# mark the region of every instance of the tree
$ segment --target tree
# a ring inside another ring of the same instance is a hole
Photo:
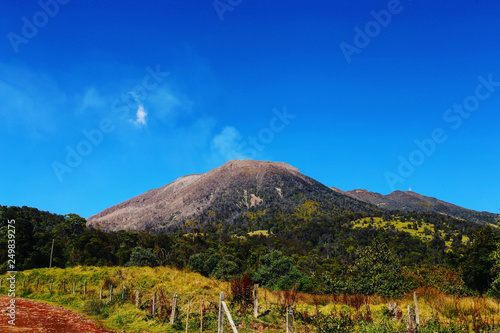
[[[290,289],[296,284],[297,284],[300,290],[305,288],[308,282],[308,278],[294,266],[292,259],[286,256],[281,251],[273,251],[261,257],[260,263],[253,275],[253,278],[255,282],[273,289],[285,290]]]
[[[301,219],[306,222],[311,221],[313,216],[319,213],[319,203],[315,201],[311,200],[307,200],[297,208],[295,210],[294,214],[297,218]]]
[[[199,273],[205,276],[209,276],[208,275],[204,269],[206,261],[205,256],[205,255],[200,253],[198,254],[192,255],[189,259],[187,268],[192,271],[195,272]]]
[[[467,246],[463,252],[460,265],[462,269],[466,285],[470,288],[483,293],[487,291],[494,278],[493,271],[494,261],[492,258],[492,253],[497,249],[497,245],[500,241],[500,236],[498,231],[493,229],[490,225],[486,227],[477,229],[474,233],[474,238],[471,244]]]
[[[500,243],[496,249],[497,250],[492,253],[491,258],[493,262],[492,275],[493,273],[494,278],[489,291],[490,296],[497,298],[500,298]]]
[[[158,259],[156,257],[149,249],[144,249],[140,247],[137,247],[133,249],[129,262],[127,262],[126,267],[135,266],[149,266],[154,267],[159,265]]]
[[[72,251],[70,255],[70,259],[73,264],[84,265],[112,265],[116,263],[116,259],[113,248],[113,245],[110,238],[110,234],[104,232],[98,229],[87,229],[75,242],[72,247]],[[54,253],[57,253],[55,248]],[[56,245],[57,247],[57,240]]]
[[[64,223],[63,225],[66,233],[69,237],[74,238],[75,238],[84,232],[86,228],[86,219],[76,214],[71,213],[64,216]]]
[[[346,273],[340,276],[336,276],[331,279],[332,291],[338,293],[346,292],[353,294],[361,294],[370,295],[377,294],[384,297],[397,297],[401,296],[412,288],[412,282],[405,279],[403,265],[397,256],[387,244],[375,241],[372,245],[361,248],[355,250],[353,264],[348,268]]]
[[[229,280],[234,278],[241,273],[237,263],[229,258],[227,258],[231,256],[226,256],[221,260],[217,263],[216,267],[212,270],[211,276],[216,278],[220,280]]]
[[[494,278],[489,291],[490,296],[497,298],[500,298],[500,245],[499,243],[496,250],[492,253],[490,258],[493,262],[492,275],[493,273]],[[500,225],[500,215],[497,220],[497,224]]]
[[[203,272],[202,274],[206,276],[210,276],[214,270],[215,268],[222,259],[222,256],[217,253],[215,253],[208,258],[204,264],[203,268]]]

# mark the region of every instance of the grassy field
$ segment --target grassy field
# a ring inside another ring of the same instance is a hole
[[[88,316],[101,323],[106,327],[117,331],[136,332],[185,332],[188,302],[190,309],[189,323],[191,332],[199,332],[202,306],[204,310],[204,332],[216,332],[219,293],[224,292],[230,310],[239,332],[285,332],[285,310],[288,305],[294,308],[295,332],[405,332],[404,317],[402,322],[393,321],[387,311],[388,300],[376,296],[342,295],[338,296],[299,294],[291,292],[273,292],[263,289],[259,290],[260,317],[254,318],[251,314],[251,306],[245,309],[232,300],[231,287],[229,283],[206,278],[198,274],[164,267],[152,268],[124,267],[76,267],[64,269],[38,269],[17,273],[17,295],[23,297],[61,305]],[[417,291],[421,322],[421,332],[494,332],[493,327],[500,328],[500,302],[486,298],[455,298],[426,287]],[[178,294],[178,315],[173,326],[169,324],[173,292]],[[395,302],[406,316],[408,305],[413,305],[413,293]],[[155,291],[157,295],[157,312],[154,318],[151,314],[152,298]],[[140,308],[135,306],[135,291],[140,288]],[[1,276],[3,283],[0,293],[7,294],[5,276]],[[113,301],[109,301],[109,286],[114,286]],[[83,296],[83,285],[87,281],[87,293]],[[103,299],[98,299],[102,286],[104,292]],[[73,282],[76,282],[76,293],[72,294]],[[125,294],[122,300],[122,286],[125,286]],[[224,331],[232,331],[228,325]],[[52,291],[49,284],[53,278]]]
[[[435,230],[435,225],[421,221],[417,224],[412,221],[403,222],[398,219],[390,221],[385,221],[381,218],[377,217],[369,217],[354,221],[352,224],[352,228],[369,228],[373,227],[378,228],[391,228],[408,233],[424,241],[431,241]],[[451,239],[445,242],[447,247],[451,247],[454,238],[459,237],[462,243],[466,244],[470,239],[466,236],[461,236],[458,234],[450,235]],[[447,235],[442,231],[440,231],[441,238]]]
[[[107,328],[132,332],[146,331],[151,332],[177,332],[164,324],[160,318],[153,319],[149,314],[152,303],[153,293],[157,293],[158,303],[170,300],[173,293],[178,293],[180,309],[185,308],[188,299],[207,300],[207,307],[210,301],[218,300],[220,292],[228,293],[229,284],[215,280],[208,279],[198,274],[186,271],[180,271],[164,267],[151,268],[147,267],[76,267],[64,269],[36,269],[18,273],[17,277],[18,289],[17,295],[23,297],[62,305],[80,313],[84,313],[103,323]],[[135,305],[135,290],[140,289],[140,296],[141,304],[138,310]],[[110,284],[114,289],[114,300],[109,302]],[[7,294],[4,275],[4,283],[0,290],[1,294]],[[100,288],[103,287],[103,300],[99,300]],[[86,295],[82,295],[85,281],[87,284]],[[76,282],[76,293],[72,294],[73,282]],[[125,285],[125,297],[122,301],[122,289]],[[53,278],[52,292],[49,287]],[[25,289],[21,286],[25,279]],[[38,279],[39,287],[35,288]]]
[[[248,235],[251,236],[255,236],[259,235],[266,236],[266,237],[270,235],[268,230],[255,230],[257,231],[249,232]]]

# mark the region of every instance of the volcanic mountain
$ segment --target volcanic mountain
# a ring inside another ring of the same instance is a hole
[[[289,212],[307,200],[313,200],[320,203],[322,207],[330,211],[370,212],[379,211],[377,207],[334,191],[310,177],[304,175],[297,169],[283,162],[274,162],[247,160],[234,160],[206,173],[184,176],[162,187],[154,189],[111,207],[89,218],[88,225],[109,231],[154,229],[158,230],[181,225],[187,220],[210,214],[218,219],[231,223],[246,212],[270,210]]]
[[[489,223],[496,224],[495,220],[499,215],[487,212],[480,212],[464,208],[435,198],[426,196],[410,191],[395,191],[387,195],[383,195],[379,193],[367,191],[363,189],[359,189],[348,191],[343,191],[333,187],[329,187],[338,193],[343,194],[355,199],[378,206],[378,207],[389,210],[398,210],[408,212],[412,211],[421,212],[431,212],[444,214],[458,218],[468,220],[472,222],[483,224]]]

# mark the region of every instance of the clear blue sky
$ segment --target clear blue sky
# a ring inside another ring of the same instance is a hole
[[[35,0],[4,2],[0,11],[0,173],[0,205],[31,206],[61,214],[75,213],[88,217],[108,207],[188,174],[205,172],[237,157],[287,162],[326,185],[347,190],[361,188],[386,194],[394,189],[411,190],[473,209],[497,212],[500,207],[500,83],[500,4],[497,0],[435,1],[279,1],[243,0],[193,1],[189,0],[137,1],[46,1],[45,12]],[[426,143],[422,149],[414,140]]]

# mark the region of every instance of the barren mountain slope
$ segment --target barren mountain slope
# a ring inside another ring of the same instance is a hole
[[[203,174],[184,176],[165,186],[152,190],[109,208],[89,218],[88,222],[90,226],[99,227],[104,230],[131,230],[154,229],[179,225],[188,219],[196,217],[209,211],[213,211],[219,217],[229,220],[236,218],[244,212],[254,209],[272,209],[278,207],[283,210],[291,209],[307,199],[318,201],[332,208],[369,211],[373,206],[334,192],[324,185],[300,173],[299,170],[285,163],[248,160],[233,160],[220,167]]]

